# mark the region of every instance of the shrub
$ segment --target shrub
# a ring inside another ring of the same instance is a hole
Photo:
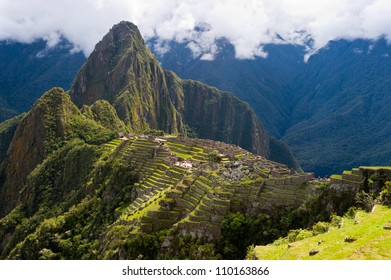
[[[221,162],[222,159],[221,156],[220,156],[218,151],[215,150],[209,153],[208,154],[208,159],[210,162],[217,163]]]
[[[314,236],[320,234],[328,232],[330,224],[326,222],[319,222],[314,225],[313,225],[312,229],[313,233]]]
[[[342,217],[338,216],[339,215],[332,214],[331,220],[330,225],[331,223],[331,226],[335,227],[339,227],[342,223]]]
[[[359,207],[365,211],[370,212],[372,209],[374,205],[374,201],[373,197],[369,194],[363,191],[362,191],[358,193],[357,193],[355,197],[356,202]]]
[[[305,239],[313,236],[313,232],[305,229],[303,230],[299,230],[301,231],[297,234],[295,242],[296,241],[297,241]]]
[[[379,197],[380,203],[385,204],[383,205],[391,206],[391,181],[387,181],[381,191]]]
[[[358,210],[356,207],[350,207],[347,212],[346,212],[344,216],[348,218],[352,218],[352,220],[355,216]]]

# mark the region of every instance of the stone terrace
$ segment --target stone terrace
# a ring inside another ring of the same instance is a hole
[[[129,164],[139,175],[140,179],[134,186],[129,204],[117,210],[119,220],[112,226],[120,224],[131,226],[133,234],[139,231],[148,232],[153,232],[161,229],[176,228],[178,233],[198,238],[217,239],[221,238],[221,232],[220,225],[228,213],[239,211],[250,213],[269,212],[278,207],[297,207],[310,198],[313,193],[311,187],[307,182],[312,179],[313,174],[299,173],[283,165],[252,154],[236,146],[209,140],[181,138],[170,138],[136,137],[131,140],[124,140],[122,144],[117,146],[117,153],[125,164]],[[208,162],[208,152],[218,150],[222,159],[220,163]]]

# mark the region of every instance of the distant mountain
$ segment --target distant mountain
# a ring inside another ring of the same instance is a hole
[[[304,52],[304,48],[300,46],[286,45],[266,45],[265,50],[269,53],[267,58],[260,58],[240,60],[235,57],[234,47],[228,42],[222,40],[218,42],[219,50],[213,61],[199,59],[201,57],[194,57],[185,44],[171,43],[169,52],[157,56],[163,67],[172,70],[182,78],[199,80],[208,84],[233,93],[242,100],[248,103],[254,110],[260,118],[269,132],[276,137],[281,137],[289,121],[291,109],[291,99],[287,92],[287,87],[296,75],[302,71],[305,65],[303,60]],[[153,40],[150,43],[153,51]]]
[[[220,44],[220,52],[213,61],[207,61],[192,57],[185,45],[173,44],[169,52],[159,57],[163,66],[176,71],[181,77],[194,78],[230,91],[250,104],[272,134],[287,143],[305,171],[314,171],[320,176],[338,172],[359,165],[389,165],[391,156],[391,125],[387,104],[390,104],[391,74],[391,48],[383,38],[374,42],[363,40],[347,41],[343,40],[332,42],[311,57],[307,63],[303,62],[304,48],[290,45],[282,46],[275,45],[265,46],[269,54],[267,58],[258,58],[251,60],[235,60],[231,44]]]
[[[293,107],[290,124],[283,138],[293,150],[295,155],[299,158],[304,169],[314,171],[320,174],[340,173],[345,169],[360,165],[391,165],[391,116],[388,111],[391,100],[391,46],[383,39],[374,42],[363,40],[330,42],[327,47],[321,50],[310,58],[304,71],[297,75],[290,86],[289,93],[293,102]]]
[[[81,52],[69,53],[73,47],[64,39],[55,47],[51,48],[47,48],[45,41],[39,40],[30,44],[25,44],[14,42],[0,41],[0,121],[3,121],[22,112],[28,111],[39,97],[47,90],[55,86],[69,88],[72,81],[78,70],[84,62],[86,58]]]

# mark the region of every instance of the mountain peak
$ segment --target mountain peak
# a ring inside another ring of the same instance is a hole
[[[101,41],[97,43],[94,50],[91,54],[86,63],[82,68],[71,86],[70,93],[73,101],[80,107],[83,105],[90,105],[97,100],[102,99],[108,100],[112,104],[116,96],[124,91],[127,85],[132,82],[132,73],[137,68],[135,65],[140,64],[140,59],[153,56],[146,47],[143,39],[136,25],[129,22],[122,21],[111,28]]]
[[[85,105],[90,105],[99,100],[107,100],[115,109],[120,119],[132,130],[138,132],[153,129],[162,130],[171,134],[186,133],[190,131],[202,138],[217,140],[238,145],[253,152],[267,157],[271,156],[269,149],[269,137],[262,124],[250,107],[229,93],[220,91],[203,84],[190,81],[183,81],[168,71],[164,71],[157,60],[146,46],[144,41],[136,26],[132,23],[123,21],[113,27],[97,45],[76,78],[70,90],[70,96],[79,108]]]
[[[98,51],[104,51],[102,50],[110,51],[112,54],[119,55],[123,54],[126,50],[134,48],[138,51],[141,49],[145,49],[145,44],[137,26],[130,22],[125,21],[121,21],[121,22],[113,26],[110,30],[96,46],[95,50]],[[136,48],[141,47],[143,48]]]
[[[130,22],[126,21],[121,21],[113,26],[110,30],[109,33],[112,32],[117,34],[120,33],[123,35],[127,33],[130,35],[132,35],[137,34],[140,38],[141,36],[141,35],[137,26],[134,24]]]

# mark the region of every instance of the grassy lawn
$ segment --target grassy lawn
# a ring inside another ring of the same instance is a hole
[[[287,244],[278,245],[256,246],[255,253],[258,259],[283,260],[320,260],[371,259],[391,259],[391,230],[382,229],[384,225],[391,222],[391,209],[380,205],[376,205],[372,213],[367,213],[360,211],[356,214],[356,221],[359,222],[355,224],[353,219],[344,218],[344,222],[341,228],[332,228],[329,232],[295,242],[291,243],[289,249]],[[344,242],[344,239],[349,237],[357,240],[351,243]],[[313,256],[309,256],[310,250],[317,250],[320,252]]]

